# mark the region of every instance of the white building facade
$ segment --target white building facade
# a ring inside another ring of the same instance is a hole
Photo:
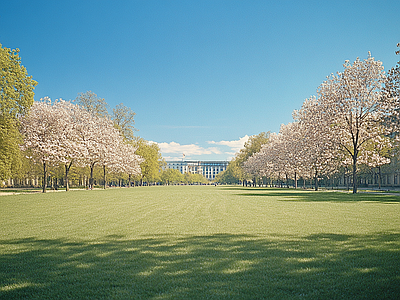
[[[216,175],[226,170],[229,162],[225,161],[167,161],[166,166],[162,169],[175,169],[179,171],[183,174],[188,173],[196,174],[200,174],[209,180],[214,180]]]

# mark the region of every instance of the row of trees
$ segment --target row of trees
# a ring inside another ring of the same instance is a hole
[[[200,174],[196,174],[188,173],[183,174],[179,171],[175,169],[164,169],[160,174],[160,180],[161,184],[169,185],[180,184],[182,183],[187,184],[205,184],[209,182],[204,176]]]
[[[77,177],[83,178],[85,172],[90,173],[89,186],[93,186],[97,166],[101,167],[103,185],[106,181],[106,170],[112,171],[110,178],[115,181],[116,173],[120,179],[131,182],[131,178],[139,183],[160,181],[160,169],[164,163],[158,145],[135,136],[134,119],[135,114],[132,110],[121,103],[111,110],[105,100],[99,97],[91,91],[79,94],[73,102],[61,100],[52,101],[47,98],[34,102],[34,88],[37,83],[29,76],[25,67],[21,63],[18,49],[14,50],[0,46],[0,182],[20,182],[21,185],[26,184],[28,178],[36,178],[35,185],[40,181],[45,190],[49,170],[52,176],[60,179],[68,191],[69,173],[73,170],[75,183]],[[60,178],[60,165],[65,174]],[[41,172],[43,180],[37,180]],[[38,164],[42,166],[40,172],[37,168]]]
[[[34,88],[37,84],[22,65],[18,50],[4,49],[0,43],[0,89],[0,184],[6,184],[10,186],[35,186],[42,185],[44,193],[47,187],[57,188],[62,185],[69,191],[71,177],[72,184],[93,188],[94,184],[106,186],[107,182],[113,185],[128,185],[132,182],[149,185],[157,183],[168,184],[184,183],[188,184],[209,182],[200,174],[182,174],[173,170],[161,170],[165,164],[158,145],[135,136],[134,118],[136,113],[121,103],[111,110],[106,101],[92,92],[80,93],[74,101],[54,100],[46,98],[34,102]]]
[[[120,131],[114,126],[114,122],[108,118],[97,114],[86,109],[79,105],[63,100],[56,100],[53,104],[48,97],[40,101],[34,102],[28,114],[21,118],[21,129],[24,139],[23,148],[24,152],[30,154],[30,158],[43,166],[43,192],[46,191],[47,181],[46,183],[48,165],[57,165],[62,164],[65,168],[65,185],[67,192],[69,188],[68,172],[73,164],[90,167],[90,175],[89,186],[93,189],[93,172],[95,164],[102,165],[104,178],[104,188],[106,183],[106,168],[118,173],[126,173],[130,176],[137,176],[141,174],[140,164],[144,160],[135,153],[138,148],[125,141]]]
[[[244,163],[254,154],[260,151],[263,145],[265,145],[269,140],[270,136],[270,132],[262,132],[257,135],[251,136],[244,146],[235,156],[229,163],[227,169],[216,176],[215,181],[224,184],[236,184],[243,183],[245,184],[249,181],[254,179],[254,176],[250,173],[245,171],[243,167]]]
[[[315,188],[318,189],[318,177],[323,175],[330,176],[344,166],[352,169],[353,193],[357,193],[357,183],[358,169],[360,165],[375,167],[390,163],[390,157],[395,155],[399,140],[400,80],[400,62],[386,74],[381,62],[376,60],[369,54],[368,58],[364,60],[357,59],[353,64],[348,61],[344,62],[344,71],[332,74],[317,89],[318,96],[306,99],[300,109],[293,112],[294,121],[286,125],[282,125],[279,134],[271,134],[268,143],[262,146],[259,152],[252,155],[243,165],[245,172],[254,176],[262,176],[280,178],[293,178],[296,184],[298,176],[305,178],[315,177]]]
[[[317,88],[317,96],[305,100],[301,109],[293,112],[294,122],[282,126],[278,134],[262,133],[249,139],[245,146],[230,163],[227,170],[219,175],[216,180],[220,182],[229,183],[262,177],[294,179],[295,185],[299,176],[303,178],[314,178],[317,190],[319,176],[332,176],[341,168],[345,167],[352,170],[353,192],[357,192],[357,175],[359,166],[379,167],[389,163],[398,147],[400,125],[400,62],[385,74],[382,63],[369,55],[365,60],[358,59],[353,63],[345,62],[344,71],[332,74]],[[68,191],[69,173],[72,168],[90,171],[89,185],[94,186],[93,178],[96,166],[101,166],[104,186],[106,182],[106,170],[111,170],[113,174],[124,174],[130,183],[132,175],[138,181],[172,183],[186,181],[200,182],[200,178],[182,178],[168,170],[161,172],[163,161],[157,144],[150,143],[134,135],[134,112],[122,104],[117,105],[110,114],[107,103],[92,92],[80,93],[74,103],[61,100],[51,101],[47,98],[34,103],[33,92],[36,83],[21,64],[18,51],[5,48],[0,43],[0,180],[18,175],[22,178],[28,169],[33,171],[32,163],[42,164],[44,192],[46,186],[47,170],[51,169],[53,173],[62,165],[64,170],[64,184]]]

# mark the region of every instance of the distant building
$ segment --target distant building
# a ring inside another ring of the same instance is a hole
[[[167,161],[166,166],[162,169],[175,169],[179,171],[183,174],[188,173],[197,174],[201,174],[206,178],[210,180],[214,180],[216,175],[226,170],[229,162],[225,161]]]

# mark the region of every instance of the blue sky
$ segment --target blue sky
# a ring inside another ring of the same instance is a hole
[[[3,1],[0,11],[0,42],[4,47],[19,48],[23,64],[38,83],[34,93],[36,101],[45,96],[74,100],[79,93],[91,90],[109,103],[110,107],[122,103],[136,112],[137,135],[160,144],[164,159],[184,158],[195,160],[229,160],[250,136],[265,131],[278,132],[281,124],[291,122],[292,111],[301,107],[304,99],[316,94],[316,90],[329,74],[340,71],[345,60],[354,61],[357,57],[366,58],[369,52],[388,69],[400,60],[394,53],[400,38],[400,1],[233,1],[167,1],[67,1]]]

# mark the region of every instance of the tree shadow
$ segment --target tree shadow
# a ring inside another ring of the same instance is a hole
[[[72,241],[65,239],[40,239],[32,238],[12,240],[2,240],[0,246],[0,299],[7,299],[167,299],[393,299],[397,299],[400,294],[400,233],[381,233],[373,235],[353,235],[319,234],[304,237],[288,236],[263,236],[220,234],[205,236],[182,236],[164,235],[131,239],[120,236],[108,236],[101,240],[91,241]]]
[[[219,186],[220,189],[227,190],[235,190],[252,191],[256,190],[259,191],[272,191],[276,190],[277,191],[282,190],[282,188],[278,188],[260,187],[251,187],[233,186]]]
[[[279,198],[279,201],[287,201],[310,202],[378,202],[390,204],[395,204],[400,203],[400,195],[383,194],[363,193],[359,193],[355,194],[333,191],[295,191],[297,190],[286,191],[282,189],[276,189],[272,190],[268,190],[267,192],[260,191],[262,192],[253,192],[236,194],[239,196],[254,197],[270,197]]]

